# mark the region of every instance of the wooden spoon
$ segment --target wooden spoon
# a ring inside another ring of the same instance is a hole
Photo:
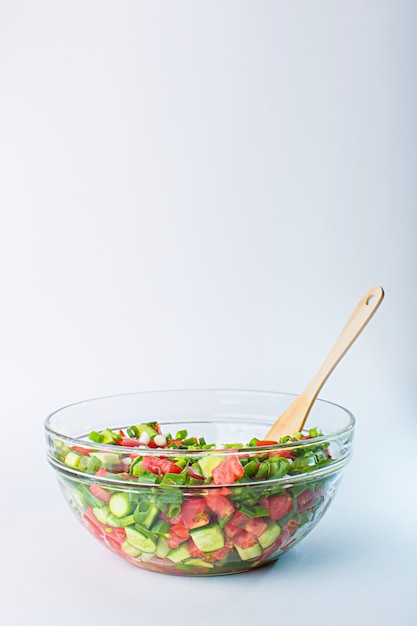
[[[311,381],[304,390],[280,416],[271,428],[265,437],[266,440],[277,441],[284,436],[291,435],[296,432],[301,432],[312,406],[324,384],[336,366],[354,342],[376,311],[384,297],[384,290],[379,286],[374,286],[361,299],[349,318],[332,348],[321,366]]]

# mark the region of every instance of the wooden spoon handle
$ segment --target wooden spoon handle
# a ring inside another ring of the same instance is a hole
[[[280,437],[293,434],[302,430],[312,406],[324,384],[332,372],[370,320],[383,300],[384,292],[380,286],[374,286],[361,299],[349,318],[337,339],[323,363],[311,381],[304,390],[282,414],[268,432],[264,439],[278,441]]]

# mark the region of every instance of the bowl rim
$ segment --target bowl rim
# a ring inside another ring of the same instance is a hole
[[[59,408],[48,414],[44,421],[44,428],[46,432],[54,436],[61,437],[71,442],[80,443],[80,437],[72,437],[51,427],[50,422],[54,416],[71,408],[107,400],[138,396],[143,396],[194,393],[231,393],[246,395],[260,395],[279,396],[288,398],[289,402],[297,397],[299,394],[278,391],[247,389],[229,388],[179,388],[177,389],[150,390],[98,396],[83,400],[70,403]],[[313,404],[319,404],[333,406],[345,413],[348,419],[348,424],[344,427],[311,439],[315,443],[339,436],[354,430],[356,423],[356,419],[351,411],[345,407],[337,403],[318,397]],[[102,449],[105,451],[114,450],[114,445],[93,442],[95,447]],[[288,447],[288,443],[262,447],[262,449],[268,449],[270,446],[273,450],[280,446]],[[149,449],[149,453],[154,453],[160,454],[160,449]],[[173,453],[178,455],[179,450],[172,450]],[[181,450],[180,454],[189,452],[188,450]],[[160,424],[176,422],[161,421]],[[196,420],[196,423],[205,421],[205,419]],[[296,445],[300,442],[291,442],[291,445]],[[164,449],[164,454],[172,451]],[[228,451],[219,448],[223,453]],[[192,452],[196,453],[196,449],[191,451]],[[198,452],[205,452],[204,449]],[[237,422],[242,420],[235,419]],[[213,451],[213,449],[207,451]]]
[[[88,447],[88,441],[80,437],[72,437],[51,427],[50,423],[54,416],[61,412],[74,407],[91,404],[96,402],[127,397],[192,393],[224,393],[246,395],[251,396],[262,395],[288,398],[289,404],[298,394],[276,391],[228,388],[195,388],[193,389],[174,389],[152,390],[100,396],[68,404],[50,413],[44,421],[45,433],[53,439],[62,439],[70,445]],[[333,406],[346,415],[347,423],[343,428],[310,439],[257,447],[257,451],[264,453],[278,451],[284,449],[311,446],[330,441],[335,440],[341,436],[353,436],[356,421],[354,416],[350,410],[340,405],[330,401],[318,398],[315,403]],[[228,448],[216,447],[205,450],[193,449],[138,448],[142,455],[172,457],[177,456],[203,456],[215,454],[221,454],[225,456],[236,454],[236,448]],[[48,453],[48,460],[54,467],[72,475],[85,476],[84,473],[60,464]],[[346,465],[351,456],[351,450],[347,455],[343,455],[325,468],[329,472],[337,471],[337,467]],[[96,452],[116,452],[114,444],[107,444],[91,442],[90,448]],[[239,455],[249,450],[253,452],[253,447],[247,447],[246,443],[238,449]],[[117,452],[132,451],[131,447],[117,446]],[[318,469],[298,475],[305,478],[321,470]],[[142,483],[115,479],[118,484],[124,483],[130,485]],[[230,418],[230,422],[242,423],[246,418]],[[174,421],[161,420],[160,424],[174,424]],[[194,423],[203,423],[208,420],[201,418]],[[295,480],[297,475],[292,475],[290,479]],[[104,477],[109,480],[110,476]],[[274,479],[280,481],[284,479]]]

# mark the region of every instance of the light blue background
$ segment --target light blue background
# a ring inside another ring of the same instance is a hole
[[[417,4],[413,0],[293,1],[48,1],[0,0],[0,364],[3,437],[17,442],[3,455],[2,489],[8,510],[2,559],[6,580],[7,626],[63,624],[166,623],[172,626],[288,621],[294,624],[416,624],[416,486],[415,482],[416,324]],[[320,396],[349,407],[357,417],[356,453],[334,505],[316,531],[301,546],[271,568],[244,575],[211,579],[175,579],[133,569],[93,542],[69,514],[44,458],[42,422],[47,413],[67,403],[100,395],[164,388],[227,387],[299,392],[317,369],[357,301],[374,284],[382,284],[387,296],[374,319],[327,383]]]

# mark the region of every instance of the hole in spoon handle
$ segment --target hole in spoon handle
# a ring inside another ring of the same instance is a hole
[[[375,286],[368,291],[365,295],[363,299],[365,305],[370,307],[376,310],[382,300],[384,296],[384,292],[381,286]]]

